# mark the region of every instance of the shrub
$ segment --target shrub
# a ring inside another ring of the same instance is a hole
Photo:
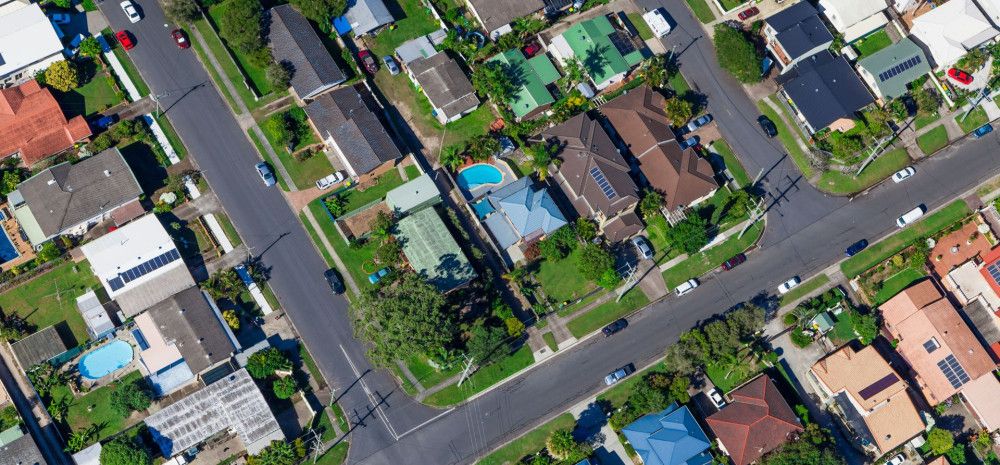
[[[145,449],[139,446],[125,435],[121,435],[108,443],[104,444],[100,453],[100,463],[103,465],[147,465],[151,464],[151,457]]]
[[[721,67],[742,83],[755,83],[761,81],[760,62],[760,55],[753,44],[742,30],[736,29],[724,23],[715,26],[715,34],[713,39],[718,61]]]
[[[803,348],[807,347],[813,343],[812,337],[806,334],[800,329],[796,328],[790,334],[790,338],[792,343],[799,348]]]
[[[287,376],[275,380],[272,387],[276,397],[280,399],[288,399],[293,396],[298,389],[297,384],[293,376]]]
[[[137,381],[117,384],[115,390],[112,392],[110,402],[113,409],[123,416],[127,416],[133,411],[141,411],[147,409],[151,404],[152,396],[146,387],[144,381],[139,380]]]
[[[253,354],[249,357],[246,368],[251,376],[258,379],[262,379],[274,375],[277,370],[289,370],[292,365],[286,356],[279,350],[273,346]]]

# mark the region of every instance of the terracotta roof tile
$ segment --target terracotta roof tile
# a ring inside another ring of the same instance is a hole
[[[705,420],[728,452],[736,465],[748,465],[788,441],[791,435],[804,431],[798,419],[771,379],[767,375],[762,375],[729,394],[734,401]]]
[[[67,120],[49,89],[43,89],[33,80],[16,87],[0,89],[0,157],[5,157],[19,152],[24,165],[30,166],[50,156],[72,147],[74,143],[90,136],[91,132],[86,122],[81,116]]]

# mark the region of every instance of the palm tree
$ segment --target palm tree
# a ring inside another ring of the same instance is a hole
[[[555,149],[551,144],[543,143],[539,143],[526,146],[524,150],[529,158],[529,164],[538,174],[540,180],[545,180],[549,173],[549,167],[553,164],[558,164],[558,160],[554,159]]]
[[[584,71],[580,60],[572,56],[571,58],[567,59],[563,67],[564,77],[560,79],[562,82],[560,86],[566,91],[584,80]]]
[[[440,163],[448,169],[454,171],[464,163],[464,158],[462,155],[464,151],[464,146],[460,144],[455,144],[443,148],[439,159]]]
[[[668,78],[668,72],[665,58],[661,55],[657,55],[646,62],[643,68],[642,74],[647,84],[654,88],[662,88],[666,86]]]

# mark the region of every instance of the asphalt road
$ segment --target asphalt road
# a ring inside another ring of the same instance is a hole
[[[415,403],[400,392],[389,375],[372,370],[357,384],[355,374],[371,370],[361,347],[353,338],[345,300],[330,295],[320,274],[325,266],[277,189],[265,189],[252,168],[258,157],[192,52],[178,50],[171,40],[159,7],[148,1],[143,3],[147,17],[137,25],[129,25],[115,2],[100,5],[115,29],[126,27],[138,37],[137,47],[130,53],[153,92],[170,94],[162,99],[172,122],[249,246],[272,270],[271,285],[332,386],[346,392],[342,401],[353,419],[353,410],[363,414],[372,397],[387,396],[382,415],[369,419],[351,437],[350,463],[379,464],[427,463],[432,464],[468,463],[601,389],[603,375],[627,363],[641,365],[656,360],[681,331],[714,314],[772,289],[792,275],[807,276],[837,261],[846,246],[861,238],[875,239],[895,229],[894,219],[917,204],[938,207],[1000,171],[1000,153],[996,133],[983,140],[962,142],[918,166],[916,177],[900,185],[886,184],[852,201],[826,196],[812,188],[784,155],[778,142],[764,138],[755,125],[757,110],[739,86],[717,68],[709,41],[681,0],[666,0],[662,3],[679,24],[666,41],[669,50],[675,43],[684,75],[709,97],[709,106],[725,135],[751,172],[766,168],[765,187],[774,200],[762,246],[737,270],[705,279],[699,289],[681,299],[670,298],[637,314],[627,331],[610,339],[589,339],[472,402],[450,411],[439,412]]]

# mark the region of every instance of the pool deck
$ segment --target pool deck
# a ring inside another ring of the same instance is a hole
[[[35,257],[35,252],[29,243],[21,239],[19,232],[19,226],[15,218],[10,214],[10,209],[6,203],[0,206],[3,211],[4,217],[1,223],[5,233],[19,255],[17,258],[0,264],[0,269],[7,270],[31,260]]]
[[[465,165],[458,170],[458,174],[471,167],[484,164],[492,166],[500,170],[502,177],[501,182],[494,184],[488,184],[480,185],[472,189],[459,188],[465,197],[466,201],[473,202],[513,182],[518,179],[507,163],[499,159],[494,158],[487,162],[476,162]]]

